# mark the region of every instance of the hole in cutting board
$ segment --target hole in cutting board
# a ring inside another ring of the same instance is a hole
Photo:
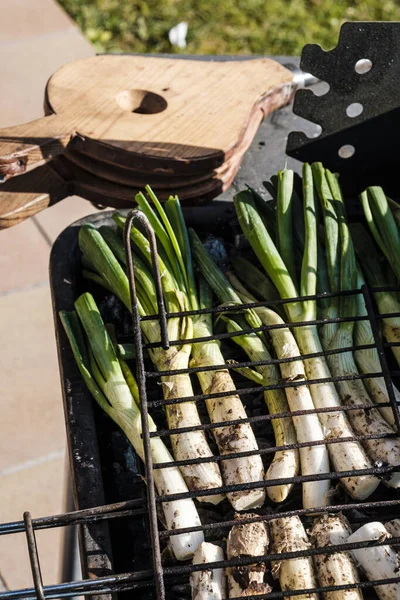
[[[135,89],[133,90],[125,90],[119,93],[116,97],[117,103],[122,110],[139,114],[156,114],[164,111],[168,105],[167,101],[160,95],[153,92],[146,91],[146,90]]]

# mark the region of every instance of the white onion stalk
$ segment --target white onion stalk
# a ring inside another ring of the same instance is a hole
[[[93,227],[86,224],[79,229],[79,242],[84,255],[90,258],[94,268],[105,282],[107,287],[131,310],[128,278],[114,255],[118,250],[121,261],[125,255],[119,239],[109,228],[102,228],[102,234]],[[160,371],[175,369],[183,369],[188,367],[191,345],[184,342],[193,336],[193,327],[191,318],[176,318],[168,320],[168,334],[170,340],[182,340],[181,346],[171,346],[167,351],[162,348],[149,349],[148,353],[155,367]],[[171,441],[173,454],[176,461],[185,461],[201,457],[213,457],[203,430],[171,435]],[[219,488],[222,484],[222,480],[218,465],[213,461],[203,463],[181,466],[181,471],[190,490],[197,491]],[[158,313],[154,281],[148,269],[141,259],[134,255],[135,277],[141,292],[138,302],[141,317]],[[183,402],[165,406],[168,426],[171,430],[202,425],[195,402]],[[173,374],[161,378],[164,400],[193,397],[193,389],[189,374]],[[184,297],[173,275],[159,257],[165,302],[170,313],[184,309]],[[161,338],[159,322],[141,320],[141,327],[146,340],[151,343],[159,343]],[[149,256],[149,243],[138,230],[132,228],[132,236],[144,255]],[[200,493],[198,500],[218,504],[224,497],[220,494],[201,497]],[[114,215],[115,220],[122,227],[124,218]],[[146,304],[142,304],[140,297],[145,299]],[[107,235],[107,243],[103,237]]]
[[[398,300],[398,295],[394,292],[376,292],[374,295],[378,308],[380,314],[400,313],[400,303]],[[383,326],[382,328],[384,336],[389,343],[399,343],[400,339],[400,317],[395,316],[393,317],[388,317],[383,319]],[[391,349],[398,365],[400,366],[400,346],[392,346]]]
[[[346,471],[354,471],[372,468],[372,464],[358,442],[327,444],[335,472]],[[319,413],[319,419],[323,427],[325,440],[329,442],[329,438],[354,438],[354,433],[347,416],[343,413],[338,411],[330,413]],[[374,475],[364,475],[340,479],[348,493],[355,499],[363,500],[369,497],[375,490],[379,484],[379,480]],[[310,390],[314,404],[316,408],[340,408],[341,404],[339,395],[333,383],[329,382],[310,385]],[[316,327],[309,326],[296,336],[302,354],[322,352],[322,348],[319,342]],[[323,356],[304,360],[307,379],[325,379],[330,378],[332,374]]]
[[[397,281],[400,282],[400,258],[399,254],[400,246],[400,233],[394,217],[390,208],[389,203],[382,188],[377,186],[371,186],[360,195],[360,198],[366,220],[376,243],[389,263]]]
[[[377,349],[375,347],[368,349],[354,351],[354,358],[361,373],[378,373],[382,371]],[[384,378],[382,377],[369,378],[364,379],[364,383],[367,388],[371,398],[377,403],[389,403],[390,400]],[[355,323],[354,334],[354,341],[356,346],[369,345],[375,344],[375,341],[371,326],[368,320],[360,320]],[[394,426],[395,422],[392,406],[384,407],[378,407],[379,411],[389,425]],[[358,316],[367,316],[368,314],[362,294],[357,294],[357,312]],[[392,382],[393,390],[396,402],[400,407],[400,392]],[[358,276],[357,287],[360,288],[365,282],[360,270],[358,268]]]
[[[319,582],[322,587],[347,585],[358,583],[359,581],[358,573],[352,556],[347,552],[339,552],[332,554],[320,554],[313,556]],[[345,543],[352,531],[348,522],[344,515],[325,515],[315,520],[311,532],[311,542],[314,548],[324,548]],[[324,592],[324,600],[363,600],[363,594],[358,588],[348,590]]]
[[[132,374],[129,372],[129,385],[114,350],[113,346],[94,300],[90,294],[83,294],[76,302],[76,308],[86,334],[85,340],[76,313],[59,313],[78,367],[89,390],[102,409],[120,426],[140,457],[144,462],[144,451],[141,436],[142,431],[139,398]],[[173,458],[160,438],[154,436],[150,441],[151,454],[153,463],[171,463],[171,467],[153,470],[154,481],[159,495],[187,493],[188,489],[180,471],[174,464]],[[172,530],[200,526],[201,522],[192,498],[167,502],[163,502],[162,506],[167,527]],[[204,538],[202,531],[175,535],[170,538],[171,546],[177,560],[188,560]],[[157,428],[149,415],[149,429],[154,432]],[[89,356],[86,350],[86,344],[90,347]],[[125,364],[123,369],[130,371]]]
[[[338,292],[340,288],[340,240],[339,223],[334,209],[336,202],[343,200],[340,188],[335,177],[330,177],[319,162],[311,166],[315,185],[321,202],[323,222],[322,229],[325,235],[325,240],[329,242],[317,247],[318,256],[323,256],[326,261],[326,268],[321,272],[321,264],[318,264],[317,276],[320,283],[326,287],[319,286],[319,292]],[[333,296],[328,299],[319,302],[322,319],[328,319],[338,318],[340,297]],[[323,349],[327,350],[338,328],[338,322],[332,322],[320,326],[319,331]],[[326,274],[325,281],[321,281],[321,274],[324,278]]]
[[[400,561],[397,552],[389,545],[381,545],[351,550],[351,553],[359,566],[361,567],[370,581],[375,581],[399,577],[400,567]],[[383,524],[379,522],[371,522],[361,527],[347,539],[347,543],[382,541],[390,537]],[[380,600],[398,600],[400,597],[400,582],[383,585],[375,586],[375,591]]]
[[[371,405],[370,409],[349,410],[348,415],[354,431],[359,435],[393,435],[394,431],[376,408],[373,408],[373,404],[361,380],[356,379],[338,382],[338,389],[343,402],[352,405]],[[362,442],[370,458],[377,464],[400,466],[400,439],[396,437],[389,438],[367,439]],[[357,375],[358,371],[351,352],[330,355],[329,362],[332,373],[337,376]],[[332,342],[331,349],[352,346],[351,326],[344,327],[342,322]],[[385,482],[389,487],[400,488],[400,472],[393,472]]]
[[[303,476],[329,473],[329,457],[327,447],[323,445],[300,448],[300,454],[301,472]],[[305,443],[324,440],[322,427],[317,414],[308,414],[308,415],[292,417],[298,442]],[[299,357],[300,353],[295,338],[288,328],[269,329],[270,336],[278,359],[282,359]],[[320,480],[322,481],[303,482],[302,487],[302,494],[303,508],[313,508],[328,505],[328,493],[330,486],[330,480]],[[315,409],[308,386],[303,384],[296,387],[286,387],[285,392],[291,412]],[[304,382],[306,378],[304,366],[301,360],[290,362],[284,362],[280,364],[282,378],[286,381],[295,381]],[[260,318],[264,326],[281,325],[285,323],[278,314],[266,307],[258,307],[253,310]],[[244,303],[256,302],[255,298],[248,292],[232,274],[228,274],[228,278],[239,294]],[[242,273],[243,278],[246,279],[246,274]]]
[[[203,275],[218,297],[221,302],[228,302],[241,305],[241,300],[231,285],[213,261],[194,231],[190,231],[192,251],[197,264]],[[276,452],[265,476],[266,482],[283,478],[291,478],[298,474],[298,450],[283,450]],[[243,335],[231,338],[234,342],[241,346],[251,360],[271,360],[270,356],[259,336],[243,330]],[[272,420],[276,444],[280,447],[296,443],[296,438],[292,420],[288,418],[278,418]],[[277,414],[288,411],[288,407],[283,389],[265,390],[264,397],[270,414]],[[279,373],[274,365],[261,365],[256,367],[257,372],[262,375],[262,385],[276,385],[279,381]],[[286,499],[292,488],[292,484],[267,486],[267,495],[273,502],[281,502]],[[231,319],[224,317],[228,331],[232,330],[241,331],[240,325]],[[248,444],[252,439],[246,434]]]
[[[245,484],[251,482],[262,482],[264,478],[264,470],[261,457],[258,453],[258,444],[250,424],[245,422],[224,427],[211,429],[221,456],[227,456],[233,452],[254,452],[253,455],[221,461],[221,471],[225,485]],[[239,395],[229,395],[224,397],[211,398],[206,400],[207,409],[212,423],[246,419],[247,415]],[[236,391],[236,387],[228,370],[221,369],[217,370],[198,372],[197,375],[204,394]],[[220,349],[220,342],[216,340],[205,342],[193,345],[191,366],[197,367],[223,365],[225,361]],[[235,510],[241,511],[262,506],[265,500],[265,488],[241,490],[227,493],[227,497]],[[212,335],[212,325],[211,314],[204,314],[194,320],[195,337],[208,337]],[[208,308],[212,305],[211,290],[203,279],[200,283],[200,308]]]
[[[317,587],[313,566],[312,557],[306,556],[295,558],[282,560],[273,564],[272,571],[273,576],[279,580],[282,591],[296,591],[300,590],[313,589]],[[270,529],[273,541],[273,552],[277,554],[281,553],[307,550],[310,546],[305,529],[299,517],[286,517],[271,520],[270,525]],[[308,593],[303,595],[289,596],[284,596],[290,600],[318,600],[319,596],[317,593]]]
[[[264,522],[244,523],[240,523],[240,518],[258,516],[250,514],[244,514],[237,517],[239,522],[232,527],[227,540],[227,555],[228,559],[233,559],[241,557],[258,557],[267,555],[269,547],[269,538],[267,526]],[[228,597],[230,598],[251,596],[270,593],[272,590],[271,586],[265,581],[265,575],[267,571],[266,562],[256,562],[258,563],[249,565],[230,567],[227,570],[228,586]]]
[[[213,457],[212,453],[205,436],[204,431],[200,430],[171,435],[171,443],[175,460],[188,460],[200,457]],[[210,489],[219,487],[223,484],[219,469],[215,462],[207,462],[198,464],[181,466],[181,469],[189,489],[194,490]],[[196,404],[192,402],[183,402],[165,406],[169,429],[178,429],[182,427],[193,427],[201,425],[200,419]],[[192,397],[194,394],[189,374],[173,374],[162,377],[163,393],[165,401],[176,398]],[[178,351],[175,345],[166,351],[158,352],[160,359],[153,359],[159,371],[183,369],[188,367],[191,345],[184,345]],[[218,495],[199,497],[199,501],[217,504],[223,499],[223,495]],[[185,334],[188,339],[193,337],[192,333],[193,329],[190,326],[190,333]],[[191,320],[187,320],[188,324],[192,325]],[[156,352],[152,350],[153,357]]]
[[[248,422],[211,429],[217,444],[220,455],[226,457],[235,452],[254,452],[251,456],[220,461],[223,480],[225,486],[262,482],[264,475],[263,463],[258,453],[258,445],[252,429]],[[164,204],[165,214],[158,204],[158,210],[165,223],[169,222],[168,231],[172,230],[176,235],[177,257],[181,252],[183,265],[186,273],[186,288],[187,309],[212,308],[212,292],[206,281],[200,277],[199,292],[194,277],[190,243],[178,197],[172,197]],[[246,419],[247,415],[239,396],[235,394],[224,397],[206,399],[206,405],[211,423],[228,422],[234,420]],[[204,342],[191,345],[192,366],[199,368],[204,367],[219,367],[224,364],[219,341],[210,339]],[[220,368],[207,371],[198,371],[197,376],[204,394],[211,394],[235,391],[235,387],[229,371]],[[265,489],[261,487],[257,489],[248,489],[229,492],[226,496],[236,510],[245,510],[263,505],[265,498]],[[212,314],[193,316],[193,337],[213,338]],[[149,212],[149,206],[142,204],[143,209]],[[157,232],[161,226],[160,222]]]
[[[238,332],[243,331],[243,335],[234,337],[231,339],[244,350],[251,361],[270,361],[271,357],[266,347],[260,337],[243,329],[235,320],[224,317],[228,332]],[[269,467],[265,478],[267,482],[287,478],[291,479],[299,473],[299,455],[297,450],[289,449],[277,451]],[[276,446],[281,447],[288,445],[296,444],[297,440],[292,419],[288,417],[272,419],[272,424]],[[270,414],[277,414],[290,412],[284,391],[280,389],[264,390],[264,398]],[[275,385],[279,384],[279,376],[275,365],[257,365],[254,370],[262,376],[261,382],[263,386]],[[286,499],[293,487],[293,483],[285,483],[278,485],[271,485],[267,487],[267,495],[274,502],[282,502]]]
[[[297,298],[299,294],[284,262],[263,223],[257,211],[251,192],[245,191],[238,194],[234,200],[239,222],[245,235],[262,265],[278,290],[282,298]],[[305,165],[303,175],[304,202],[305,212],[306,234],[305,252],[303,257],[301,295],[316,294],[317,248],[317,233],[312,175],[309,165]],[[329,444],[329,450],[335,472],[371,469],[372,465],[358,441]],[[354,437],[354,433],[346,416],[342,411],[319,413],[320,421],[324,429],[325,439]],[[321,383],[309,385],[315,409],[340,408],[341,404],[339,396],[334,384],[328,380]],[[341,478],[341,482],[352,497],[359,500],[367,498],[379,484],[379,480],[372,475]],[[302,354],[322,353],[322,348],[316,327],[313,324],[294,328],[294,334]],[[295,302],[284,304],[290,321],[310,321],[316,318],[316,301]],[[304,360],[305,371],[308,380],[332,378],[324,356],[320,356]],[[285,218],[279,212],[277,218]]]
[[[373,404],[361,379],[357,378],[359,374],[352,351],[340,352],[341,349],[351,347],[353,342],[354,321],[344,321],[339,324],[338,329],[331,342],[330,349],[340,351],[328,356],[328,361],[333,375],[337,377],[354,377],[356,378],[336,382],[343,403],[351,405],[366,405],[372,408],[348,411],[348,416],[355,432],[359,435],[390,435],[395,433]],[[339,225],[341,246],[340,251],[340,291],[347,291],[356,289],[357,283],[357,267],[354,249],[345,214],[343,200],[337,199],[334,207],[330,207],[331,214],[336,215]],[[371,459],[377,464],[387,464],[394,466],[400,465],[400,439],[392,437],[375,439],[366,439],[362,443]],[[339,315],[343,318],[353,318],[357,311],[357,299],[355,295],[345,295],[340,298],[340,308]],[[386,483],[392,487],[400,487],[400,473],[394,472]],[[330,240],[327,235],[326,243],[329,248]]]
[[[395,201],[387,197],[387,201],[394,219],[398,227],[400,227],[400,205]]]
[[[363,271],[370,286],[378,288],[388,286],[388,282],[385,273],[385,264],[384,257],[377,252],[372,238],[365,229],[362,224],[356,223],[350,225],[352,235],[355,246]],[[374,297],[380,314],[400,313],[400,304],[397,292],[391,291],[374,292]],[[389,343],[398,343],[400,339],[400,317],[394,316],[384,318],[382,328],[384,336]],[[391,349],[398,364],[400,366],[400,346],[392,346]]]
[[[226,597],[226,577],[223,569],[206,569],[208,570],[197,571],[193,572],[190,577],[191,590],[192,594],[192,600],[224,600]],[[194,554],[192,565],[204,564],[222,561],[224,560],[223,550],[219,546],[206,542],[204,542],[199,545]]]

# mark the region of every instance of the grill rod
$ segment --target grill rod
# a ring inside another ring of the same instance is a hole
[[[169,345],[166,316],[157,256],[157,248],[155,235],[147,218],[141,211],[134,209],[128,213],[123,233],[128,273],[134,343],[136,352],[136,369],[141,409],[141,415],[142,435],[145,459],[146,492],[148,501],[149,517],[154,574],[157,596],[161,600],[165,600],[165,590],[160,546],[158,542],[159,537],[155,486],[153,472],[153,464],[150,446],[149,424],[145,368],[143,352],[141,327],[139,309],[137,300],[132,251],[130,240],[132,225],[136,220],[145,228],[150,245],[158,308],[160,319],[161,339],[163,348],[167,349]]]
[[[93,580],[86,580],[42,588],[43,594],[42,598],[68,597],[78,593],[85,593],[86,595],[103,594],[110,592],[130,589],[144,587],[150,587],[155,584],[151,579],[152,571],[141,571],[103,577]],[[247,565],[262,561],[268,562],[324,554],[331,554],[352,549],[371,547],[371,541],[339,544],[323,548],[313,548],[292,552],[286,552],[278,554],[261,555],[256,557],[242,557],[205,564],[165,567],[164,574],[170,576],[190,573],[207,569],[222,568]],[[400,576],[391,579],[377,580],[340,586],[331,586],[319,587],[306,590],[295,590],[284,592],[273,592],[264,597],[282,598],[310,593],[351,589],[360,589],[400,582]],[[0,600],[28,600],[38,598],[34,589],[27,589],[10,592],[0,593]],[[387,545],[387,540],[378,540],[372,545],[377,546]],[[392,543],[396,544],[400,543],[400,537],[393,537]],[[258,599],[265,596],[252,595],[248,597]],[[276,515],[271,518],[279,518],[283,515]],[[140,581],[141,577],[146,579]]]

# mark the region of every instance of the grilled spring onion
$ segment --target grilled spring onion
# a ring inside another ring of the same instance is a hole
[[[197,571],[193,572],[190,577],[191,590],[192,594],[192,600],[224,600],[226,597],[226,577],[223,569],[206,569],[208,570]],[[222,561],[224,560],[223,550],[219,546],[206,542],[202,542],[198,547],[194,554],[192,565],[204,564]]]
[[[279,326],[268,330],[278,359],[283,359],[300,357],[300,352],[294,337],[289,329],[278,327],[285,323],[275,312],[266,307],[257,307],[253,309],[260,318],[262,324],[268,327]],[[329,473],[329,459],[327,447],[323,445],[317,445],[300,448],[300,454],[301,472],[303,476]],[[305,443],[324,440],[324,434],[317,414],[308,414],[308,415],[292,417],[298,443]],[[303,482],[302,486],[303,502],[303,508],[313,508],[328,505],[329,480]],[[285,392],[291,412],[302,411],[311,411],[315,410],[308,386],[303,384],[295,387],[286,387]],[[303,383],[306,379],[304,366],[301,360],[282,362],[280,366],[282,377],[285,381],[298,381]],[[240,295],[241,300],[245,303],[257,302],[232,274],[228,274],[228,279]],[[246,272],[242,272],[242,277],[246,280]]]
[[[333,375],[339,377],[352,377],[347,380],[338,380],[337,385],[343,404],[372,406],[368,410],[362,409],[349,411],[348,416],[355,432],[359,435],[393,436],[364,440],[362,443],[368,454],[375,464],[388,464],[394,466],[400,465],[400,440],[394,437],[394,432],[376,408],[372,408],[373,404],[359,375],[352,351],[340,352],[342,348],[352,347],[353,341],[354,320],[340,322],[338,329],[331,342],[329,348],[340,351],[328,356],[328,361]],[[344,292],[357,289],[357,268],[354,250],[346,219],[343,200],[336,194],[335,205],[329,206],[330,214],[338,220],[340,235],[340,290]],[[340,317],[350,319],[356,315],[357,307],[357,299],[355,294],[340,296]],[[400,473],[393,473],[386,483],[392,487],[400,487]],[[329,233],[326,229],[326,245],[328,251],[330,243]]]
[[[386,197],[381,187],[374,186],[368,188],[361,194],[360,198],[367,223],[376,243],[389,263],[395,275],[398,282],[400,282],[400,257],[399,253],[400,245],[400,233]]]
[[[90,294],[82,294],[75,303],[77,313],[60,312],[60,317],[71,346],[78,368],[91,394],[103,410],[122,429],[140,457],[144,462],[144,451],[141,436],[141,419],[139,398],[137,394],[137,386],[128,386],[112,343],[93,298]],[[160,438],[152,437],[150,443],[153,463],[171,463],[171,467],[153,470],[153,474],[156,487],[160,495],[176,494],[189,492],[179,469],[174,464],[173,458]],[[193,499],[185,499],[163,502],[162,506],[168,530],[201,526],[201,523]],[[170,542],[175,556],[179,560],[188,560],[204,539],[203,532],[193,532],[171,536]],[[149,415],[149,431],[156,431],[156,426]],[[80,323],[79,318],[86,335],[86,341]],[[134,382],[132,373],[128,378]],[[124,370],[129,368],[124,364]]]
[[[383,541],[387,537],[390,542],[390,536],[382,523],[378,522],[371,522],[361,527],[347,539],[348,543],[366,542],[371,542],[371,547],[350,550],[356,562],[363,570],[370,581],[375,581],[399,577],[400,563],[399,555],[390,545],[372,546],[373,541]],[[400,597],[400,582],[383,585],[375,586],[375,591],[380,600],[398,600]]]
[[[354,357],[360,372],[367,374],[370,373],[378,373],[382,371],[381,365],[376,347],[360,350],[354,351]],[[377,403],[389,403],[390,401],[385,381],[382,377],[364,378],[364,382],[372,399]],[[354,332],[354,341],[356,346],[369,345],[375,345],[375,339],[370,324],[368,320],[360,320],[355,323]],[[395,422],[392,406],[377,407],[381,414],[389,425],[394,426]],[[362,295],[358,293],[357,298],[357,314],[360,316],[367,316],[368,312]],[[400,392],[392,382],[392,387],[396,402],[400,407]],[[357,288],[360,288],[365,283],[361,272],[358,268],[358,275]]]
[[[238,423],[212,430],[221,455],[227,456],[233,452],[255,452],[250,456],[221,461],[221,467],[224,483],[228,485],[264,481],[264,471],[262,461],[258,451],[258,445],[252,429],[250,423]],[[211,398],[205,401],[211,421],[216,423],[232,420],[247,419],[247,414],[238,394],[223,397]],[[237,390],[228,369],[211,370],[197,373],[203,393],[231,392]],[[201,344],[193,344],[192,358],[191,366],[200,367],[223,365],[225,361],[221,352],[219,340],[211,340]],[[265,498],[265,491],[262,487],[258,489],[229,492],[227,496],[235,510],[245,510],[263,505]],[[210,313],[205,313],[197,318],[195,327],[196,337],[208,337],[212,335],[212,318]],[[205,280],[200,280],[200,308],[210,308],[212,304],[211,290]]]
[[[328,179],[326,175],[325,171],[320,163],[316,163],[312,165],[313,178],[316,186],[322,207],[323,223],[322,231],[329,242],[325,247],[325,253],[321,245],[318,249],[318,254],[325,254],[326,260],[326,267],[328,278],[325,278],[325,288],[319,288],[319,292],[338,292],[340,287],[340,240],[339,225],[334,208],[335,202],[335,198],[341,198],[341,192],[336,180],[333,176]],[[332,322],[321,327],[319,333],[322,346],[327,351],[338,328],[338,323]],[[340,298],[337,296],[332,296],[328,301],[328,306],[321,311],[323,318],[328,319],[332,319],[338,317],[339,305]],[[320,271],[322,265],[318,262],[317,269],[317,278],[320,282],[325,271]]]
[[[231,262],[237,274],[238,273],[246,273],[246,284],[250,292],[263,300],[266,300],[274,302],[279,300],[280,298],[279,294],[275,287],[265,274],[263,273],[249,261],[242,257],[237,257]],[[279,312],[280,307],[274,306],[274,311]],[[281,315],[280,316],[284,315],[283,310]]]
[[[257,515],[249,514],[235,515],[239,522],[234,525],[229,533],[227,541],[227,556],[229,560],[242,557],[256,557],[267,556],[270,543],[267,526],[264,522],[240,523],[241,518],[257,517]],[[266,570],[266,563],[259,560],[256,564],[230,567],[227,569],[228,587],[228,598],[234,598],[265,594],[269,594],[272,590],[271,586],[265,580]]]
[[[350,226],[351,231],[356,251],[359,257],[360,262],[367,281],[372,288],[386,287],[389,285],[387,280],[385,259],[377,251],[376,247],[372,238],[361,224],[356,223]],[[374,292],[374,297],[380,314],[400,313],[400,304],[397,293],[393,291],[386,291],[382,292]],[[400,337],[400,317],[395,316],[391,317],[387,317],[383,319],[383,335],[389,343],[399,343]],[[392,346],[391,348],[398,365],[400,365],[400,346]]]
[[[271,357],[265,345],[259,336],[247,330],[238,321],[225,316],[228,332],[244,333],[231,339],[242,348],[252,362],[271,362]],[[291,479],[299,474],[299,458],[297,450],[279,450],[275,453],[274,458],[267,471],[266,481],[285,479]],[[295,445],[297,441],[293,423],[290,417],[271,419],[277,448],[283,448],[287,445]],[[289,409],[284,391],[280,389],[264,390],[264,398],[270,414],[288,413]],[[256,365],[255,369],[262,377],[262,386],[276,385],[279,383],[279,376],[275,365],[269,364]],[[293,487],[293,482],[284,484],[268,486],[267,491],[268,497],[275,502],[282,502],[287,498]]]
[[[178,248],[176,263],[186,271],[178,277],[184,282],[184,297],[188,300],[184,308],[193,310],[210,307],[212,302],[209,289],[204,280],[200,285],[200,298],[197,292],[193,269],[190,244],[178,197],[172,197],[164,204],[165,212],[149,188],[147,189],[160,215],[160,219],[143,197],[138,197],[138,201],[142,209],[155,226],[155,231],[161,244],[163,239],[162,228],[166,225],[165,233],[173,231],[175,236],[174,251]],[[252,455],[221,461],[221,469],[225,485],[237,485],[263,481],[264,475],[262,460],[258,453],[258,445],[250,424],[245,422],[212,429],[221,457],[238,452],[251,452]],[[211,423],[218,423],[246,419],[247,415],[239,396],[234,394],[205,400]],[[209,340],[193,344],[191,349],[192,359],[191,367],[220,367],[225,363],[218,340]],[[196,372],[204,395],[235,391],[235,385],[228,370],[219,368],[218,370],[202,371]],[[230,491],[227,496],[235,510],[245,510],[261,506],[265,499],[265,490],[261,488]],[[206,314],[193,316],[193,334],[195,338],[211,338],[213,333],[211,316]],[[163,277],[162,284],[166,284]]]
[[[358,572],[352,557],[348,552],[338,552],[331,554],[319,554],[314,556],[314,561],[320,586],[324,587],[354,584],[359,582]],[[314,548],[322,548],[345,543],[352,531],[346,518],[342,515],[329,515],[327,514],[314,521],[311,533],[311,542]],[[325,600],[363,600],[363,595],[359,589],[355,588],[339,591],[325,592],[323,596]]]
[[[135,360],[136,358],[136,353],[135,348],[133,344],[117,344],[116,350],[117,352],[118,357],[123,360]]]
[[[399,262],[397,254],[400,250],[400,238],[395,220],[390,209],[391,203],[396,205],[398,211],[398,205],[389,201],[380,187],[370,187],[360,196],[366,218],[368,224],[376,242],[388,259],[397,278],[399,271]],[[374,347],[368,350],[358,351],[355,355],[357,365],[363,373],[381,372],[381,367],[377,351]],[[364,381],[373,399],[378,403],[388,403],[389,399],[386,386],[383,378],[372,378]],[[355,324],[355,344],[375,344],[374,336],[368,321],[360,321]],[[392,407],[383,407],[379,409],[382,415],[392,427],[395,423]],[[358,295],[358,315],[368,315],[362,296]],[[358,269],[358,288],[365,283],[360,269]],[[400,403],[400,393],[393,385],[393,389],[397,403]],[[373,254],[373,245],[372,240],[369,252]],[[366,272],[371,274],[367,263]],[[373,277],[382,277],[377,272]],[[395,355],[398,351],[393,348]]]
[[[237,306],[241,304],[240,298],[209,255],[195,232],[190,230],[191,245],[194,258],[200,270],[222,303],[232,303]],[[284,450],[276,453],[266,475],[266,481],[283,478],[291,478],[298,474],[298,450]],[[251,360],[262,360],[271,361],[271,356],[258,335],[243,331],[243,335],[231,338],[244,350]],[[277,448],[297,442],[291,418],[277,418],[272,420]],[[270,414],[277,414],[289,411],[283,390],[277,389],[275,390],[265,390],[264,397]],[[274,364],[256,366],[257,371],[261,374],[263,385],[277,385],[279,381],[279,374]],[[267,486],[267,493],[270,499],[276,502],[282,502],[289,494],[293,486],[292,484]],[[241,327],[234,319],[225,319],[228,330],[242,331]]]
[[[395,201],[387,197],[387,200],[394,219],[397,225],[399,226],[400,224],[400,205]]]
[[[282,299],[297,298],[299,293],[291,278],[286,265],[266,229],[256,209],[251,192],[243,191],[236,196],[234,200],[239,222],[244,233],[260,262],[278,290]],[[300,290],[302,295],[314,295],[316,291],[317,249],[317,231],[316,214],[312,175],[309,165],[303,165],[303,190],[305,217],[306,239],[301,275],[301,286]],[[331,443],[328,448],[335,472],[368,469],[372,466],[361,445],[356,442]],[[345,414],[340,411],[320,413],[319,417],[325,433],[325,439],[354,437],[354,433]],[[340,408],[341,404],[338,393],[333,383],[329,381],[324,381],[309,386],[315,409]],[[323,351],[315,324],[293,328],[295,336],[302,355],[319,354]],[[341,478],[342,483],[353,498],[361,500],[367,498],[378,486],[379,480],[371,475]],[[296,301],[285,304],[288,317],[291,322],[308,321],[314,320],[316,316],[316,301]],[[332,378],[324,356],[317,356],[303,361],[308,380]],[[285,217],[278,211],[278,218]]]
[[[395,519],[393,520],[385,523],[385,527],[389,534],[393,537],[399,538],[400,536],[400,519]],[[398,546],[398,544],[395,545]]]
[[[390,535],[394,538],[400,539],[400,519],[395,519],[385,523],[385,528]],[[398,554],[399,558],[400,556],[400,543],[399,541],[395,542],[394,543],[392,538],[391,542],[391,546],[395,549]],[[400,559],[399,562],[400,564]]]
[[[297,558],[287,559],[277,562],[272,565],[272,573],[275,578],[279,578],[279,580],[282,591],[296,591],[316,588],[316,581],[314,573],[312,557],[307,556]],[[307,550],[310,546],[305,529],[299,517],[295,516],[291,517],[279,518],[271,520],[270,527],[273,543],[273,552],[277,554],[288,552],[293,552]],[[315,593],[309,593],[293,596],[284,596],[290,600],[318,600],[319,596]]]
[[[84,255],[88,257],[97,272],[106,284],[130,311],[130,296],[128,278],[101,234],[93,226],[83,225],[79,232],[79,244]],[[184,341],[193,337],[192,322],[190,318],[176,318],[168,320],[168,333],[171,340],[181,339],[182,346],[171,346],[167,351],[159,347],[147,350],[157,371],[168,371],[174,369],[184,369],[188,367],[191,346]],[[197,431],[171,435],[171,442],[175,460],[184,461],[213,456],[203,431]],[[205,462],[200,464],[187,465],[180,467],[189,489],[197,491],[216,488],[222,486],[222,479],[216,462]],[[154,283],[150,273],[142,261],[136,255],[135,260],[135,276],[142,295],[138,297],[140,316],[152,315],[157,312],[157,303]],[[169,429],[176,429],[201,425],[195,402],[183,402],[165,406]],[[161,377],[165,401],[177,398],[189,398],[194,395],[189,374],[174,374]],[[180,305],[178,284],[163,263],[161,270],[164,284],[168,291],[164,293],[168,309],[173,312],[179,310]],[[148,342],[159,343],[161,338],[158,321],[142,320],[141,325],[143,334]],[[199,500],[218,504],[223,498],[222,494],[210,496],[199,496]],[[147,239],[135,230],[134,235],[142,244],[145,251],[149,251]],[[147,310],[142,304],[140,297],[146,300]]]

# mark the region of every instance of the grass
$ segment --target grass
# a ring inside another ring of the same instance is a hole
[[[400,20],[400,3],[396,0],[221,0],[214,2],[206,0],[58,0],[76,22],[98,51],[162,53],[215,54],[256,54],[299,55],[305,43],[319,43],[325,50],[336,46],[341,23],[351,20],[368,21],[372,20],[385,21]],[[187,47],[183,50],[171,46],[168,37],[169,29],[182,21],[188,21]]]

